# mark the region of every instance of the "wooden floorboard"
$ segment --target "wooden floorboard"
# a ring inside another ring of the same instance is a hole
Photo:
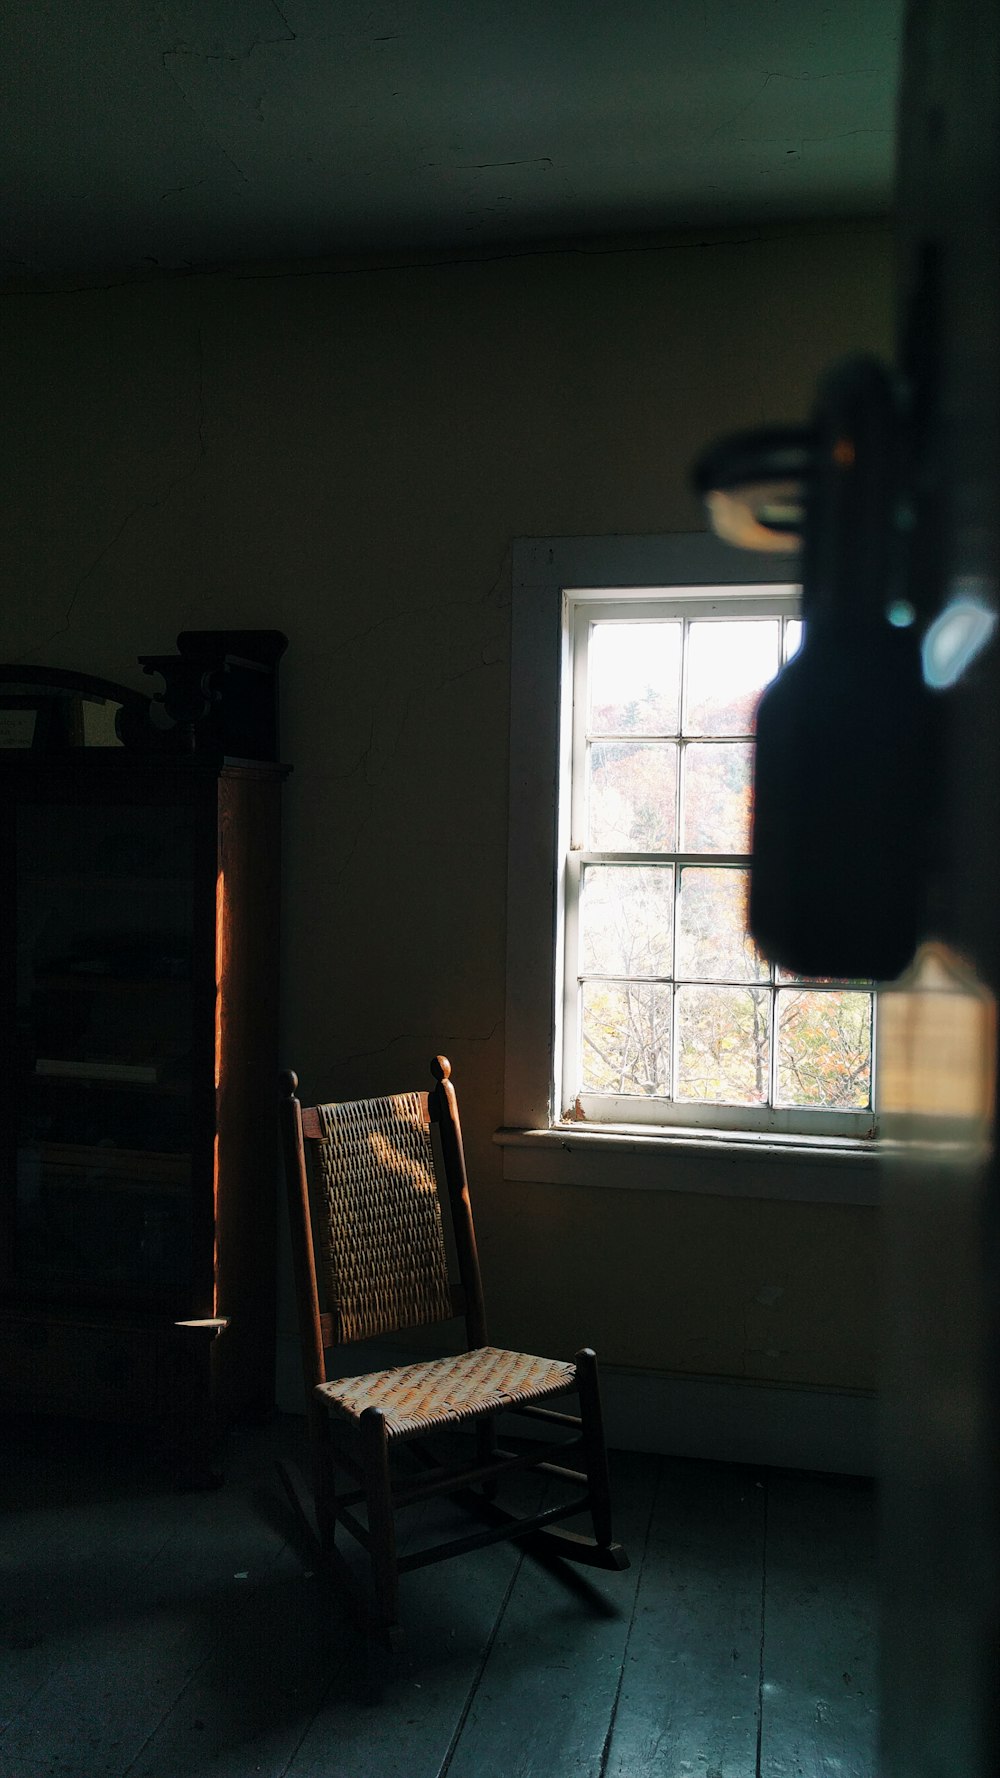
[[[618,1574],[561,1565],[557,1571],[528,1558],[522,1564],[447,1771],[447,1778],[485,1778],[488,1773],[520,1778],[600,1778],[620,1680],[654,1494],[658,1461],[652,1458],[622,1456],[615,1464],[615,1533],[631,1555],[633,1567]]]
[[[437,1778],[460,1731],[524,1557],[514,1545],[498,1544],[439,1565],[426,1567],[402,1577],[399,1618],[405,1639],[400,1655],[386,1667],[381,1701],[375,1707],[365,1699],[362,1669],[358,1664],[338,1676],[329,1688],[287,1772],[293,1778],[374,1778]],[[442,1502],[425,1505],[409,1541],[413,1546],[468,1529],[469,1521]],[[516,1478],[509,1502],[518,1511],[536,1510],[543,1494],[538,1479]]]
[[[848,1480],[613,1453],[617,1530],[633,1561],[623,1575],[569,1568],[562,1579],[511,1545],[498,1545],[403,1577],[401,1606],[406,1642],[376,1706],[368,1701],[363,1647],[325,1581],[311,1572],[274,1469],[274,1457],[301,1444],[301,1423],[283,1420],[234,1438],[221,1491],[180,1495],[142,1447],[108,1434],[17,1429],[0,1463],[0,1778],[446,1778],[812,1778],[876,1778],[875,1506],[872,1487]],[[444,1530],[444,1505],[430,1503],[412,1511],[410,1545]]]
[[[141,1454],[104,1431],[77,1437],[43,1423],[16,1422],[5,1428],[0,1539],[0,1607],[4,1652],[0,1670],[0,1728],[10,1746],[13,1724],[99,1627],[108,1625],[120,1608],[115,1589],[121,1570],[132,1579],[144,1573],[189,1516],[180,1497],[164,1488]]]
[[[219,1644],[231,1644],[246,1613],[266,1613],[266,1596],[284,1550],[284,1536],[251,1509],[246,1489],[234,1482],[226,1492],[178,1495],[165,1476],[133,1497],[88,1509],[83,1522],[95,1526],[94,1538],[56,1537],[45,1544],[43,1565],[34,1560],[26,1582],[35,1594],[28,1621],[47,1659],[47,1675],[11,1714],[3,1736],[0,1772],[18,1778],[37,1773],[120,1774],[131,1768],[194,1673]]]
[[[698,1774],[700,1778],[753,1778],[756,1757],[762,1608],[762,1583],[766,1492],[759,1472],[715,1464],[679,1461],[663,1463],[606,1770],[609,1778],[659,1778],[663,1775]]]
[[[334,1672],[343,1670],[354,1656],[350,1632],[337,1613],[332,1613],[315,1577],[307,1578],[295,1553],[286,1550],[259,1583],[247,1591],[241,1610],[207,1646],[199,1648],[182,1685],[159,1718],[127,1770],[129,1778],[180,1778],[181,1774],[209,1771],[221,1778],[246,1778],[246,1774],[283,1778],[309,1720],[319,1706]]]
[[[877,1769],[875,1541],[874,1491],[871,1483],[776,1472],[768,1477],[768,1493],[761,1756],[761,1778],[869,1778]]]

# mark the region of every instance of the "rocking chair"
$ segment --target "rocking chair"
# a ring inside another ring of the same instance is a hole
[[[289,1201],[312,1471],[312,1509],[287,1469],[283,1478],[321,1567],[336,1580],[366,1627],[398,1641],[398,1585],[400,1573],[508,1538],[536,1551],[609,1570],[628,1568],[628,1557],[612,1537],[611,1502],[595,1354],[586,1348],[567,1363],[489,1346],[457,1105],[447,1058],[433,1062],[434,1090],[352,1103],[301,1107],[294,1073],[282,1075],[280,1117]],[[325,1349],[463,1315],[467,1349],[457,1354],[328,1381]],[[482,1528],[397,1557],[396,1510],[440,1494],[451,1495],[483,1521]],[[522,1517],[505,1510],[492,1498],[505,1475],[537,1470],[571,1488],[569,1499]],[[527,1439],[517,1452],[500,1447],[495,1421],[499,1412],[523,1415],[560,1428],[559,1440]],[[460,1461],[431,1451],[423,1436],[458,1427],[474,1429],[476,1450]],[[370,1601],[334,1539],[340,1526],[361,1544],[370,1561]],[[414,1475],[390,1476],[390,1457],[401,1446],[424,1467]],[[450,1212],[459,1277],[450,1281],[441,1205]],[[558,1522],[587,1511],[592,1518],[593,1538],[555,1528]],[[579,1396],[580,1417],[555,1411],[548,1402],[573,1391]],[[337,1466],[346,1470],[357,1486],[338,1492]],[[580,1450],[584,1470],[566,1465],[567,1453]],[[317,1285],[317,1257],[326,1300],[322,1307]],[[364,1524],[353,1509],[364,1506]]]

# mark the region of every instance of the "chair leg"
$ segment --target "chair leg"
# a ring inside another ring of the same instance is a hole
[[[496,1461],[498,1456],[498,1442],[496,1426],[496,1417],[493,1413],[479,1417],[475,1423],[477,1458],[480,1463],[488,1463]],[[480,1493],[486,1500],[493,1500],[497,1492],[497,1482],[495,1478],[488,1478],[480,1484]]]
[[[377,1625],[391,1634],[398,1618],[398,1577],[385,1419],[382,1410],[370,1406],[360,1416],[360,1436],[369,1532],[371,1572]]]
[[[321,1542],[325,1549],[334,1547],[337,1517],[336,1482],[334,1469],[333,1444],[328,1412],[316,1402],[310,1404],[310,1440],[312,1459],[313,1489],[316,1520]]]
[[[592,1349],[584,1348],[575,1355],[581,1414],[581,1429],[585,1456],[595,1540],[599,1547],[608,1548],[613,1542],[610,1480],[603,1426],[603,1420],[596,1355]]]

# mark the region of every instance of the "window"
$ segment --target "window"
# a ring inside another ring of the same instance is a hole
[[[754,714],[759,693],[799,644],[798,589],[787,584],[787,560],[743,556],[701,535],[660,539],[563,540],[519,546],[515,566],[507,1110],[507,1125],[564,1131],[618,1128],[752,1132],[787,1139],[871,1136],[874,997],[869,985],[788,977],[760,956],[746,932]]]
[[[754,715],[760,693],[800,642],[797,589],[786,587],[651,589],[645,598],[596,590],[565,592],[564,732],[570,737],[561,772],[564,991],[559,1106],[561,1117],[847,1134],[869,1131],[873,1000],[867,985],[801,981],[769,966],[747,934]]]

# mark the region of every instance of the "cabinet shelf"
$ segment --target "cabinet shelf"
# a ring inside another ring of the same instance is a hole
[[[186,1183],[190,1176],[191,1154],[118,1148],[95,1144],[60,1143],[43,1141],[37,1144],[38,1157],[43,1167],[82,1171],[97,1168],[108,1174],[117,1173],[133,1178],[142,1177],[167,1183]]]
[[[189,1078],[155,1081],[151,1082],[76,1075],[37,1073],[33,1072],[26,1077],[33,1084],[62,1090],[83,1088],[89,1091],[107,1091],[146,1094],[169,1097],[184,1097],[191,1093],[191,1082]]]
[[[151,890],[189,893],[191,889],[191,877],[181,875],[156,875],[152,873],[128,874],[83,871],[69,872],[60,871],[44,872],[24,872],[21,880],[37,888],[63,888],[75,890],[114,892]]]
[[[191,986],[190,976],[153,975],[146,977],[82,971],[44,973],[36,977],[34,987],[48,991],[79,991],[130,994],[171,989],[178,991],[189,991]]]
[[[94,1171],[70,1166],[54,1165],[44,1167],[43,1178],[50,1188],[104,1194],[119,1194],[124,1197],[139,1199],[151,1197],[181,1199],[188,1197],[190,1189],[188,1182],[152,1177],[130,1178],[112,1171],[101,1171],[95,1178]]]

